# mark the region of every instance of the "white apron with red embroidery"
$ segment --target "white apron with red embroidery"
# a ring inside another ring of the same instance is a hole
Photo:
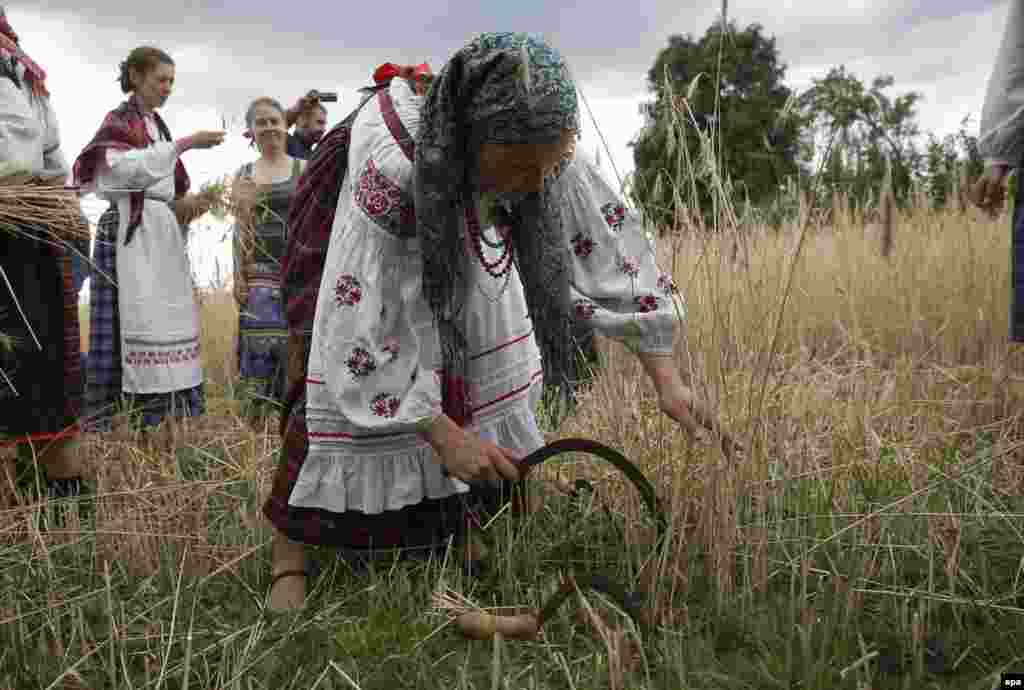
[[[120,218],[117,234],[116,261],[124,392],[145,394],[174,392],[192,388],[204,382],[200,358],[200,333],[198,312],[184,234],[169,203],[174,197],[174,173],[178,155],[174,143],[162,139],[152,117],[146,117],[146,127],[155,144],[143,149],[107,152],[107,167],[98,174],[97,195],[117,203]],[[124,243],[129,217],[129,196],[122,189],[146,189],[141,223],[128,246]]]

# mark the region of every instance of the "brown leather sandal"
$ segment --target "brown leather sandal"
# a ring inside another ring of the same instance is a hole
[[[273,576],[269,589],[273,589],[273,588],[279,580],[289,576],[301,576],[308,579],[310,575],[309,571],[304,569],[291,569],[289,570],[285,570]]]
[[[275,586],[281,579],[292,576],[301,576],[307,579],[307,590],[310,573],[307,569],[288,569],[274,575],[268,588],[267,593],[268,600],[267,605],[269,608],[269,599]]]

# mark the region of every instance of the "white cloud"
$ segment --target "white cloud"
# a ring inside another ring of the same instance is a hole
[[[338,122],[358,101],[357,88],[367,83],[373,67],[384,61],[430,61],[435,69],[476,30],[500,28],[543,30],[570,60],[620,176],[634,169],[629,143],[644,122],[637,109],[646,98],[646,71],[672,32],[700,36],[720,12],[721,1],[659,0],[646,3],[643,11],[605,0],[562,7],[537,0],[499,8],[461,0],[424,8],[403,0],[390,3],[387,31],[377,31],[378,5],[323,4],[310,15],[277,2],[231,0],[182,15],[170,6],[106,0],[84,12],[79,2],[50,0],[44,5],[7,2],[7,12],[27,51],[47,68],[66,153],[72,160],[91,137],[105,113],[123,99],[115,80],[117,65],[134,46],[150,42],[165,47],[177,62],[177,85],[163,114],[175,136],[183,136],[197,129],[219,128],[222,115],[239,121],[250,99],[270,94],[288,104],[310,87],[337,90],[342,101],[330,108],[329,125]],[[788,65],[787,82],[800,90],[841,62],[865,82],[882,73],[895,76],[895,92],[920,91],[919,121],[923,129],[942,135],[955,130],[964,114],[979,112],[1007,10],[1007,1],[980,0],[967,10],[951,0],[865,0],[843,3],[820,0],[733,0],[728,11],[741,27],[757,21],[768,36],[775,36],[782,61]],[[194,186],[229,173],[255,157],[237,126],[219,149],[185,154]],[[603,168],[611,181],[616,178],[586,108],[582,146],[591,156],[600,145]],[[197,232],[195,255],[228,257],[228,249],[214,240],[221,232]],[[86,208],[94,220],[104,206],[93,200]]]

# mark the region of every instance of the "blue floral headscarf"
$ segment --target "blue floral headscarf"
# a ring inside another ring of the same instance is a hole
[[[451,389],[466,378],[465,338],[458,325],[467,290],[468,261],[475,260],[466,252],[463,210],[479,201],[479,150],[485,143],[557,143],[567,130],[580,132],[576,87],[560,54],[537,35],[522,33],[487,33],[476,38],[452,57],[435,79],[424,101],[417,138],[414,181],[417,230],[423,254],[423,290],[441,333],[445,375],[442,393],[447,414],[463,424],[470,420],[473,403]],[[514,256],[543,356],[547,381],[570,394],[575,363],[569,306],[568,244],[563,240],[553,181],[547,180],[544,193],[511,195],[503,199],[503,224],[510,226]]]

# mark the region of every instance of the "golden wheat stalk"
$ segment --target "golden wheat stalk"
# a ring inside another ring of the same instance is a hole
[[[539,632],[540,622],[535,611],[521,607],[504,607],[482,608],[467,597],[449,587],[432,593],[432,608],[434,612],[446,615],[456,626],[465,637],[478,640],[489,640],[498,635],[505,639],[514,640],[534,640]]]
[[[206,195],[212,198],[213,203],[207,211],[220,221],[233,211],[230,194],[230,185],[225,177],[205,183],[200,189],[200,195]]]
[[[256,224],[271,221],[286,223],[287,219],[266,207],[257,200],[242,200],[234,194],[231,186],[226,186],[224,194],[226,213],[230,214],[234,221],[237,238],[237,246],[241,254],[240,266],[245,267],[256,258],[256,253],[259,248],[256,239]],[[259,260],[266,261],[273,259],[268,256],[261,256]]]
[[[90,238],[89,226],[83,219],[76,192],[61,185],[54,185],[27,175],[0,177],[0,230],[16,236],[38,239],[29,229],[58,241],[64,241]]]
[[[476,611],[480,611],[481,607],[464,595],[450,588],[438,589],[432,594],[431,601],[431,607],[433,612],[438,613],[454,618],[465,613]]]

